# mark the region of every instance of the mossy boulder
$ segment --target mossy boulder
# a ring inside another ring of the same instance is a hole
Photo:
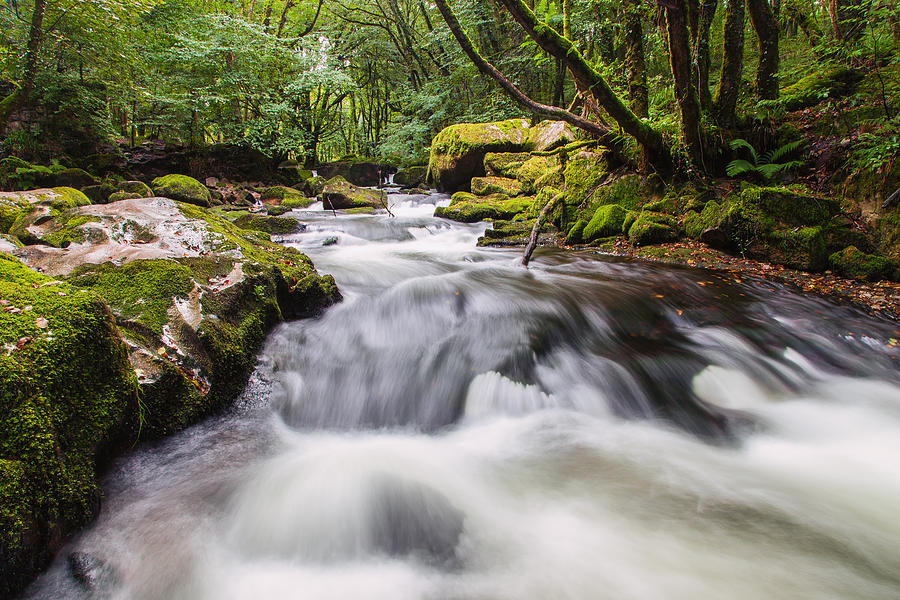
[[[148,198],[154,195],[153,190],[147,185],[141,181],[133,180],[129,181],[120,182],[116,187],[117,191],[133,194],[138,198]]]
[[[824,71],[817,72],[801,79],[795,83],[784,88],[780,94],[780,102],[787,111],[794,111],[813,106],[829,98],[838,98],[850,95],[863,78],[863,74],[856,70],[841,66]]]
[[[900,275],[900,263],[881,256],[865,253],[853,246],[848,247],[829,256],[829,264],[838,274],[855,279],[873,281],[887,279],[896,281]]]
[[[441,217],[460,222],[471,223],[491,219],[495,220],[500,219],[509,220],[528,209],[533,201],[533,198],[523,197],[510,199],[506,194],[495,194],[485,197],[480,197],[464,192],[458,192],[452,197],[449,207],[436,207],[434,216]]]
[[[623,227],[627,214],[626,210],[617,204],[599,206],[596,210],[590,221],[584,226],[580,241],[587,242],[593,241],[597,239],[623,234]]]
[[[490,228],[485,231],[483,236],[478,239],[477,245],[481,247],[510,247],[526,245],[530,239],[531,233],[535,223],[535,219],[525,219],[517,218],[513,220],[495,220]],[[556,228],[545,222],[542,226],[538,238],[538,243],[543,244],[549,242],[552,235],[557,232]]]
[[[514,178],[519,167],[533,157],[529,152],[487,152],[483,162],[486,175],[492,177],[503,177]]]
[[[171,174],[156,178],[152,182],[152,188],[155,195],[208,208],[211,203],[211,197],[208,188],[196,179],[185,175]]]
[[[517,180],[501,177],[476,177],[471,179],[471,185],[472,193],[478,196],[486,196],[497,193],[505,194],[511,197],[521,195],[524,191],[522,186]]]
[[[566,235],[565,241],[566,245],[574,245],[583,243],[584,239],[583,235],[585,227],[587,226],[588,222],[583,219],[579,220],[571,227]]]
[[[795,268],[817,271],[826,268],[828,256],[825,234],[839,209],[836,201],[813,197],[800,189],[782,188],[764,188],[744,184],[740,190],[732,193],[720,201],[710,200],[701,213],[689,213],[681,226],[689,237],[702,240],[718,248],[742,253],[749,256]]]
[[[301,190],[309,197],[317,197],[322,193],[328,181],[327,179],[321,176],[316,176],[307,180],[303,185]]]
[[[81,192],[72,188],[55,188],[34,190],[23,192],[0,192],[0,233],[8,233],[26,244],[51,243],[45,240],[45,236],[53,230],[52,219],[73,208],[90,204],[90,200]]]
[[[139,413],[137,382],[113,316],[101,298],[34,272],[10,256],[0,254],[0,296],[8,308],[0,313],[0,343],[6,348],[0,355],[0,558],[0,597],[13,597],[47,564],[66,539],[97,514],[100,496],[95,479],[96,467],[137,440]]]
[[[306,208],[315,201],[313,198],[308,198],[302,193],[294,188],[283,186],[275,186],[265,189],[260,196],[260,201],[264,204],[274,206],[283,206],[289,209],[302,208]]]
[[[293,233],[299,230],[301,225],[296,219],[288,217],[273,216],[250,214],[243,214],[234,219],[234,224],[244,229],[259,231],[271,234],[281,235],[285,235]]]
[[[642,211],[627,230],[630,243],[636,246],[641,246],[671,242],[678,240],[677,221],[669,215],[647,211]]]
[[[387,199],[383,191],[359,187],[351,183],[342,177],[338,176],[328,180],[320,196],[325,209],[348,209],[369,207],[374,208],[382,208],[386,206]]]
[[[96,293],[108,303],[128,344],[129,358],[137,373],[145,410],[144,436],[156,436],[178,430],[226,404],[238,394],[254,365],[255,355],[269,329],[281,319],[310,315],[341,298],[331,276],[319,277],[309,259],[296,250],[269,242],[269,234],[243,229],[207,209],[162,198],[148,198],[75,208],[53,219],[85,220],[74,229],[84,232],[85,243],[68,245],[64,250],[45,251],[36,246],[22,258],[30,266],[66,279],[70,285]]]
[[[525,193],[535,193],[545,186],[550,185],[557,187],[562,184],[562,177],[559,167],[559,159],[555,156],[532,156],[515,169],[514,176],[520,183]]]
[[[511,119],[506,121],[491,123],[464,123],[450,126],[441,131],[432,142],[428,170],[428,180],[442,191],[470,190],[470,178],[485,176],[484,161],[487,152],[516,152],[529,151],[535,147],[530,137],[529,124],[525,119]]]

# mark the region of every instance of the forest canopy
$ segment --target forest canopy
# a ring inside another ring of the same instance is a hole
[[[806,75],[847,77],[847,69],[877,71],[882,81],[880,114],[870,115],[887,128],[896,125],[896,107],[889,101],[897,80],[898,7],[888,0],[711,0],[673,0],[665,2],[590,0],[436,0],[252,0],[203,2],[194,0],[7,0],[0,3],[0,125],[3,153],[36,160],[95,152],[104,144],[136,145],[150,140],[192,146],[224,142],[250,146],[277,160],[294,159],[311,164],[348,155],[370,156],[405,164],[424,162],[432,136],[451,123],[492,121],[531,114],[567,119],[634,159],[664,172],[675,166],[721,172],[731,154],[728,143],[738,137],[760,147],[774,145],[772,119],[811,94],[820,100],[842,84],[802,86]]]

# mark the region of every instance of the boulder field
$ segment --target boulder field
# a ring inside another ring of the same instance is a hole
[[[98,513],[100,501],[95,475],[108,461],[137,443],[178,431],[231,402],[245,385],[266,333],[282,319],[312,316],[342,298],[332,277],[319,275],[308,258],[296,250],[273,243],[265,229],[285,233],[300,227],[295,219],[238,213],[219,213],[198,205],[157,196],[93,204],[79,190],[62,187],[0,194],[0,471],[0,597],[12,596],[24,587],[71,535]]]
[[[625,237],[632,246],[658,245],[683,239],[696,240],[716,249],[801,270],[819,272],[829,269],[843,276],[865,280],[900,279],[900,207],[874,201],[882,189],[900,188],[900,166],[869,189],[853,174],[844,187],[854,192],[839,199],[813,193],[801,184],[784,185],[736,180],[668,183],[612,165],[603,148],[575,140],[575,134],[564,123],[543,122],[533,126],[521,118],[494,123],[452,125],[435,136],[427,175],[438,188],[454,192],[449,206],[437,208],[434,215],[463,222],[491,220],[493,225],[478,242],[482,245],[525,245],[536,218],[550,201],[554,203],[541,230],[541,242],[579,246],[605,246]]]

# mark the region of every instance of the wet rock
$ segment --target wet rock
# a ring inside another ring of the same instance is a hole
[[[294,218],[274,216],[249,214],[245,214],[232,221],[238,226],[244,229],[260,231],[271,234],[281,235],[285,235],[305,230],[306,226],[301,224]]]
[[[496,194],[485,197],[480,197],[464,192],[457,192],[453,197],[449,206],[445,207],[437,207],[433,216],[445,218],[460,222],[470,223],[490,219],[510,219],[529,208],[534,199],[529,197],[522,197],[511,199],[503,194]]]
[[[338,176],[329,180],[321,193],[321,198],[324,208],[332,210],[372,207],[370,208],[383,208],[386,204],[386,197],[383,191],[362,188],[352,184],[342,177]]]
[[[725,251],[733,250],[733,244],[726,231],[720,227],[711,227],[703,230],[699,237],[699,240],[712,248]]]
[[[324,189],[327,183],[327,179],[321,176],[316,176],[307,180],[303,183],[301,191],[303,191],[307,196],[314,197],[319,196]]]
[[[67,558],[67,565],[72,576],[86,591],[95,592],[105,583],[109,583],[110,579],[114,579],[109,566],[94,555],[84,552],[76,551],[69,554]]]
[[[322,246],[328,246],[337,245],[339,241],[339,238],[335,236],[332,236],[327,238],[322,242]]]
[[[631,243],[637,246],[665,243],[678,240],[675,218],[661,213],[641,212],[628,230],[628,236]]]
[[[391,556],[412,556],[428,564],[448,569],[454,569],[460,566],[456,551],[464,528],[463,514],[442,495],[420,484],[386,477],[378,483],[374,494],[371,520],[374,524],[372,535],[375,548]]]

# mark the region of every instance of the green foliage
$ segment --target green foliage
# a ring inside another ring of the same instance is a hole
[[[760,157],[751,144],[742,139],[731,140],[730,147],[735,150],[743,149],[748,151],[751,161],[736,159],[730,162],[726,168],[726,172],[729,177],[733,177],[744,174],[759,174],[767,181],[774,179],[776,175],[790,169],[802,166],[805,162],[800,160],[782,161],[787,157],[796,152],[805,144],[805,140],[794,140],[765,153]]]

